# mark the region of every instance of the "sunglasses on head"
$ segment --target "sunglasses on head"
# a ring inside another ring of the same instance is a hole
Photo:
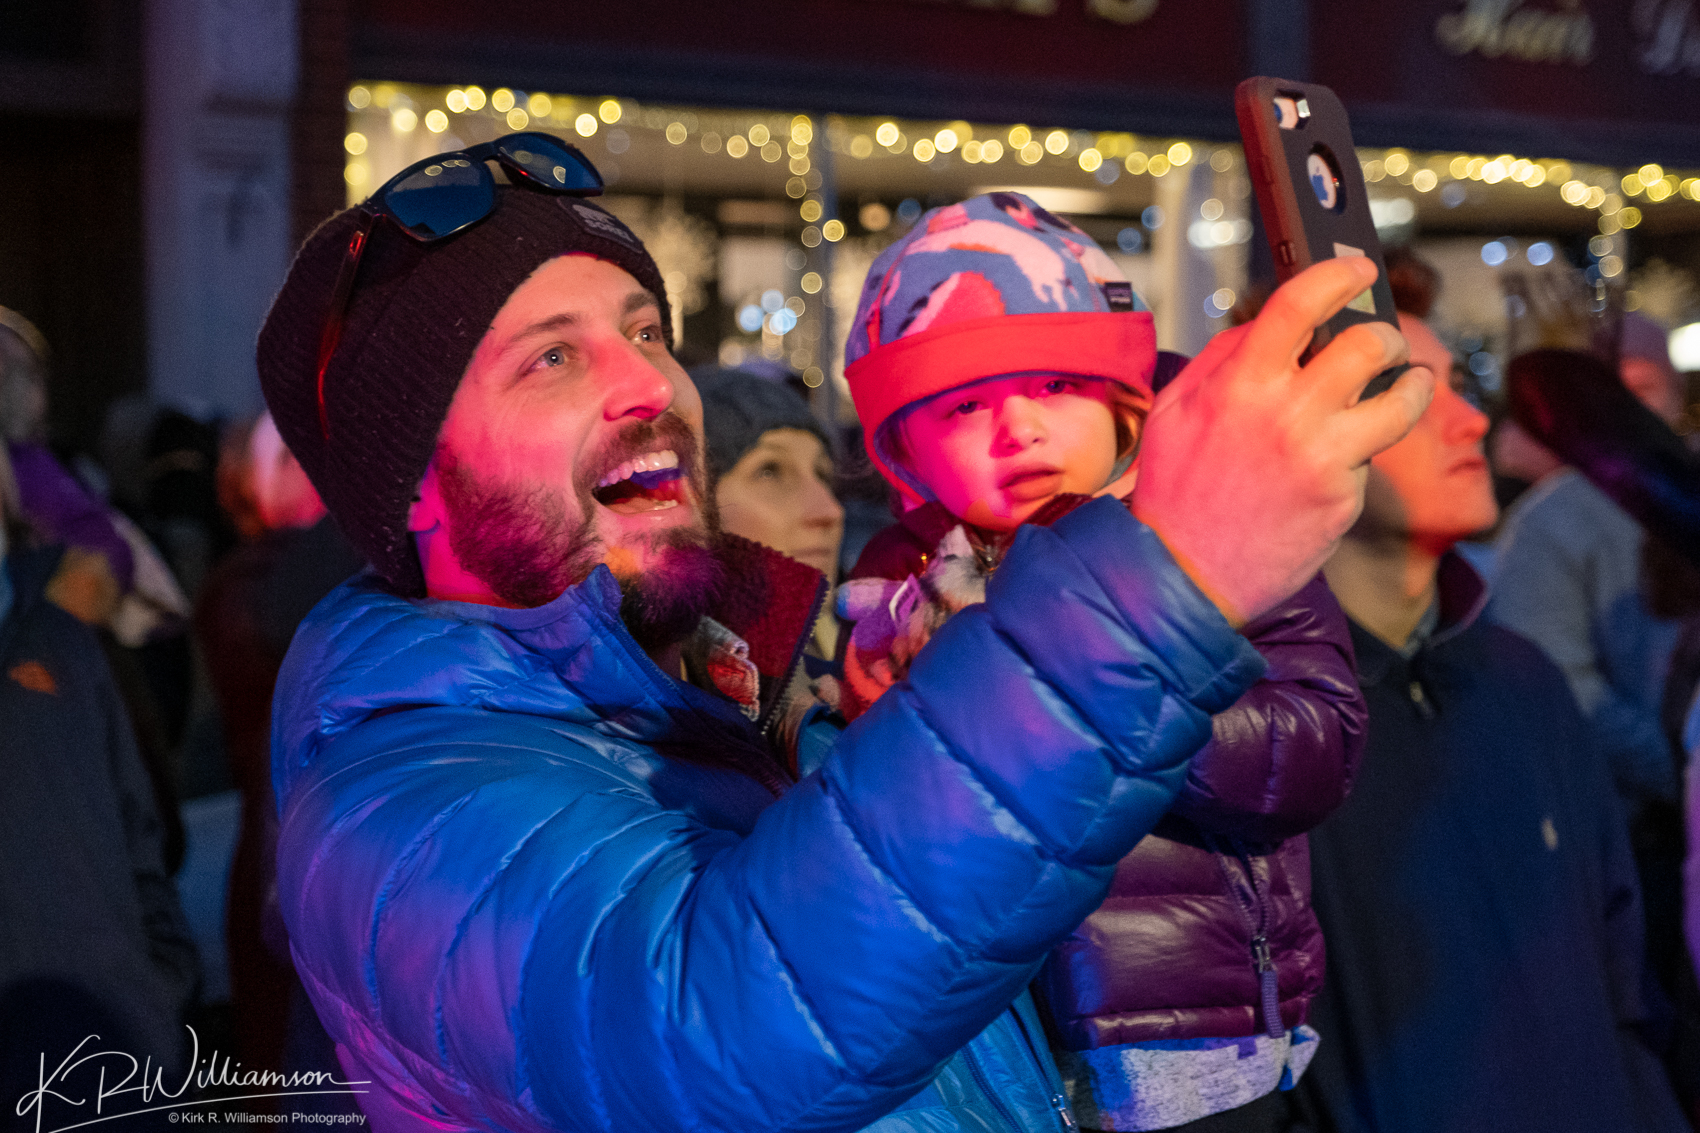
[[[605,185],[594,165],[575,147],[545,133],[523,132],[416,162],[395,175],[359,206],[360,220],[349,241],[333,292],[329,315],[321,337],[316,376],[318,409],[322,435],[329,441],[329,428],[325,397],[325,374],[340,342],[348,307],[366,243],[378,219],[387,219],[418,242],[429,243],[461,232],[492,215],[497,203],[496,181],[486,162],[496,159],[516,183],[523,182],[545,190],[573,196],[597,196]]]

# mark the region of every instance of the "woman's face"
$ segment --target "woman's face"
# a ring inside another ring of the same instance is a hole
[[[770,429],[730,470],[720,477],[716,490],[722,530],[762,543],[823,572],[830,583],[836,584],[844,514],[830,487],[834,473],[831,459],[820,439],[808,430],[789,428]]]

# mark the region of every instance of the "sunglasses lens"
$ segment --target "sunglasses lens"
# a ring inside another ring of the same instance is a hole
[[[448,235],[482,219],[493,210],[495,201],[495,181],[483,162],[453,157],[426,166],[388,188],[381,201],[395,219],[415,236],[430,239]]]
[[[597,195],[603,190],[603,180],[593,165],[574,148],[543,135],[526,134],[498,140],[500,151],[529,179],[553,189],[585,195]]]

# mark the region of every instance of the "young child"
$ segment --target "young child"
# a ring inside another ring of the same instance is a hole
[[[906,673],[909,661],[950,613],[984,598],[986,580],[1023,523],[1049,523],[1097,494],[1126,499],[1137,476],[1138,442],[1159,360],[1151,318],[1124,277],[1090,237],[1018,193],[994,193],[930,212],[873,264],[849,335],[846,372],[873,460],[901,496],[905,514],[868,545],[841,597],[841,612],[856,623],[846,650],[840,707],[853,718]],[[1242,630],[1269,662],[1265,680],[1214,721],[1214,739],[1193,758],[1185,788],[1170,814],[1118,865],[1108,899],[1050,958],[1037,981],[1052,1043],[1082,1126],[1110,1130],[1174,1129],[1209,1118],[1209,1130],[1275,1130],[1285,1107],[1279,1095],[1303,1073],[1318,1037],[1305,1023],[1309,1001],[1323,982],[1323,946],[1309,899],[1308,830],[1344,800],[1362,743],[1365,716],[1344,615],[1319,576],[1303,592]]]

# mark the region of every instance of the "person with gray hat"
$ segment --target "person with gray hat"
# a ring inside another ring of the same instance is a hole
[[[1323,263],[1275,294],[1256,324],[1217,340],[1154,407],[1134,509],[1105,499],[1017,537],[981,606],[956,616],[878,709],[842,732],[822,706],[791,708],[801,647],[825,582],[814,569],[719,530],[705,472],[701,398],[670,352],[667,297],[652,259],[626,227],[588,201],[600,182],[581,154],[543,135],[518,135],[420,163],[309,237],[259,338],[259,374],[278,427],[339,523],[375,569],[332,593],[300,627],[280,675],[273,736],[280,903],[303,982],[376,1129],[495,1129],[1064,1129],[1072,1123],[1032,1015],[1009,1011],[1051,947],[1100,902],[1116,863],[1168,808],[1211,722],[1263,669],[1237,627],[1308,581],[1361,505],[1362,463],[1411,426],[1433,385],[1413,369],[1385,396],[1354,404],[1365,383],[1405,353],[1390,329],[1354,327],[1302,368],[1296,360],[1311,330],[1371,282],[1362,259]],[[787,733],[830,748],[820,770],[797,782]]]
[[[741,370],[709,366],[693,368],[690,375],[702,398],[709,471],[723,531],[759,542],[822,572],[831,588],[838,582],[845,510],[835,495],[833,459],[829,439],[801,396],[785,383]],[[837,644],[837,625],[830,594],[806,646],[811,677],[828,672]]]

